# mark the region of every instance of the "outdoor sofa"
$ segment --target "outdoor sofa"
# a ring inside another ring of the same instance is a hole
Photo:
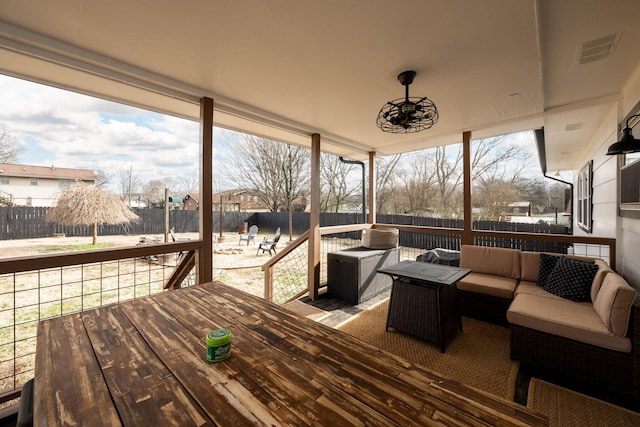
[[[460,267],[472,269],[471,273],[458,282],[458,298],[461,315],[510,326],[510,358],[527,363],[537,368],[577,379],[583,382],[601,387],[622,397],[640,400],[640,310],[636,316],[636,291],[603,260],[589,257],[522,251],[515,249],[462,245],[460,257]]]

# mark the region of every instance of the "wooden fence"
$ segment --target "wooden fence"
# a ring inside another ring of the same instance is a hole
[[[49,237],[61,232],[68,236],[92,236],[92,227],[69,227],[46,222],[44,218],[49,207],[0,207],[0,240]],[[279,226],[285,235],[289,230],[289,216],[287,212],[273,213],[223,212],[221,224],[219,212],[213,212],[213,233],[219,232],[221,227],[224,232],[238,231],[246,221],[250,225],[257,225],[261,231],[273,232]],[[103,225],[99,227],[99,235],[125,235],[158,234],[164,233],[165,213],[163,209],[133,209],[140,218],[138,222],[121,225]],[[568,227],[554,224],[530,224],[484,221],[474,221],[474,229],[483,230],[536,233],[568,234]],[[459,250],[459,235],[413,233],[405,232],[400,235],[400,246],[416,248],[427,248],[440,247]],[[378,215],[377,222],[384,224],[409,225],[463,229],[463,220],[430,218],[400,215]],[[173,227],[177,233],[199,232],[199,212],[186,210],[169,210],[169,227]],[[488,246],[512,247],[530,250],[559,252],[566,248],[548,247],[539,243],[511,239],[482,238],[482,242],[476,243]],[[320,217],[320,226],[344,225],[362,223],[362,214],[348,213],[322,213]],[[292,218],[293,234],[300,235],[309,228],[309,213],[294,213]],[[335,237],[360,239],[360,231],[345,233]]]
[[[68,236],[91,236],[93,232],[92,226],[65,226],[46,222],[44,218],[50,208],[14,206],[15,207],[0,207],[0,240],[20,239],[50,237],[59,233]],[[163,234],[165,230],[165,209],[134,209],[133,211],[140,217],[140,221],[119,225],[100,225],[98,231],[99,235],[129,235],[152,234]],[[169,210],[169,228],[173,227],[177,233],[192,232],[199,232],[199,212],[188,210]],[[237,231],[242,223],[247,221],[252,214],[244,212],[224,212],[222,216],[222,231]],[[220,213],[213,212],[213,232],[220,232]]]

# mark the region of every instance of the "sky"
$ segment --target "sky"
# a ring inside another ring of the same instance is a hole
[[[0,121],[12,136],[20,142],[26,150],[19,155],[18,162],[22,164],[101,170],[113,175],[110,187],[117,188],[119,170],[130,170],[143,181],[167,177],[178,180],[186,176],[197,176],[199,169],[199,123],[153,112],[18,79],[0,75]]]
[[[179,189],[180,183],[197,178],[199,171],[199,123],[120,104],[7,76],[0,74],[0,121],[12,136],[22,144],[25,150],[19,157],[17,163],[44,166],[51,166],[105,171],[111,178],[107,188],[119,194],[120,171],[129,170],[143,182],[155,179],[169,178],[175,182],[174,188]],[[532,132],[524,132],[508,136],[509,143],[526,145],[531,151],[529,167],[525,175],[540,175]],[[233,132],[214,128],[215,137],[224,139],[233,138]],[[217,162],[225,163],[224,153],[214,151],[214,169]]]

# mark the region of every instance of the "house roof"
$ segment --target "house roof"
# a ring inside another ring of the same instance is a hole
[[[91,170],[66,168],[60,168],[53,166],[48,167],[16,164],[12,164],[0,163],[0,176],[29,177],[40,178],[63,179],[89,181],[95,181],[97,176],[95,172]]]
[[[322,134],[322,150],[362,160],[371,150],[383,155],[460,142],[462,131],[471,131],[474,139],[545,126],[547,170],[576,169],[582,151],[639,69],[640,57],[640,27],[637,23],[635,0],[526,0],[372,1],[248,0],[240,2],[198,0],[184,4],[165,0],[90,2],[51,2],[47,0],[27,0],[4,3],[0,12],[0,72],[195,120],[199,117],[199,99],[204,96],[215,99],[214,124],[308,147],[311,133]],[[376,127],[376,115],[385,102],[404,96],[404,89],[395,77],[409,68],[418,72],[409,95],[430,97],[439,108],[440,120],[428,131],[405,134],[386,134]]]

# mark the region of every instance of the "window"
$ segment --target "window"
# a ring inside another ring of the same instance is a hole
[[[0,177],[0,184],[3,185],[9,185],[9,177],[3,176],[4,177]]]
[[[70,187],[70,180],[68,179],[59,179],[58,182],[58,187],[62,189],[65,189]]]
[[[37,186],[38,184],[38,178],[31,178],[30,181],[30,185],[33,186]]]
[[[577,186],[577,221],[580,228],[589,233],[592,233],[592,176],[593,160],[591,160],[579,171]]]
[[[623,217],[636,218],[640,218],[640,151],[622,156],[619,179],[619,215]],[[640,119],[638,118],[629,122],[629,126],[631,127],[633,136],[638,140],[640,133]],[[637,106],[629,115],[634,115],[640,113],[640,106]],[[621,125],[622,126],[626,125],[626,117]]]

